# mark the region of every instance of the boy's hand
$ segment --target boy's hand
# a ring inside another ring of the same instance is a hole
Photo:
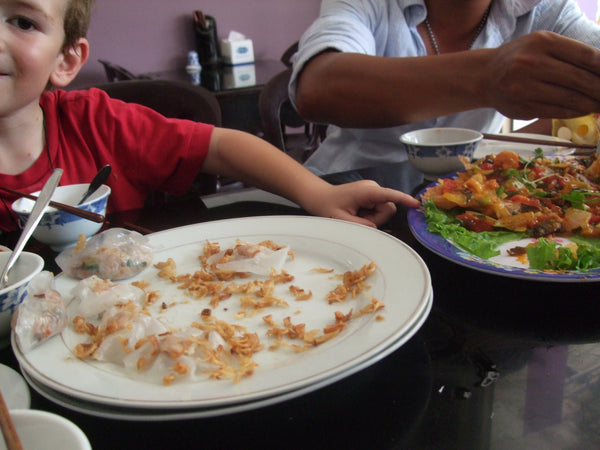
[[[323,216],[351,221],[373,227],[383,224],[396,213],[396,204],[401,204],[407,207],[420,207],[420,202],[413,197],[400,191],[379,186],[376,182],[369,180],[362,180],[356,182],[329,187],[322,197],[315,199],[314,209],[308,212]]]

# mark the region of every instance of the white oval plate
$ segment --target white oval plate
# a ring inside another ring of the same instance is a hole
[[[556,137],[541,134],[527,133],[516,133],[508,133],[507,136],[528,138],[535,139],[543,139],[557,142],[557,146],[549,145],[545,145],[522,143],[500,141],[483,139],[479,144],[474,152],[473,159],[479,159],[490,154],[496,154],[508,150],[513,151],[524,156],[533,156],[536,149],[540,147],[545,155],[568,155],[574,153],[575,149],[567,146],[572,143]],[[565,146],[560,145],[563,142]]]
[[[215,221],[173,229],[149,235],[150,241],[156,247],[155,262],[174,258],[179,273],[197,269],[197,258],[207,240],[220,242],[223,248],[235,243],[236,238],[255,243],[268,239],[283,245],[289,245],[295,254],[295,259],[284,268],[297,277],[293,284],[312,289],[316,300],[333,288],[330,280],[315,275],[310,269],[320,266],[333,268],[338,273],[357,269],[374,260],[378,270],[368,279],[371,287],[367,294],[385,302],[385,308],[378,313],[386,320],[377,321],[375,315],[368,315],[352,321],[335,339],[300,354],[264,350],[253,357],[259,365],[254,374],[238,382],[204,379],[165,386],[133,379],[123,370],[112,364],[82,361],[74,357],[68,344],[73,342],[72,332],[68,330],[24,355],[13,340],[13,349],[22,368],[40,384],[73,397],[96,403],[137,408],[206,408],[253,401],[308,387],[352,373],[352,368],[374,359],[380,353],[416,332],[429,305],[432,294],[430,274],[425,264],[415,251],[398,239],[378,230],[344,221],[304,216],[267,216]],[[333,306],[316,301],[297,302],[279,313],[279,319],[290,315],[294,323],[307,323],[307,329],[318,328],[330,322],[334,311],[347,312],[358,304],[337,304]],[[223,303],[212,313],[220,319],[233,322],[237,307]],[[156,276],[156,269],[150,268],[133,279],[144,279],[152,282],[151,289],[158,285],[162,293],[166,288]],[[57,278],[57,289],[67,298],[76,281],[63,276]],[[197,314],[208,305],[208,300],[198,302]],[[276,321],[278,312],[269,309]],[[257,314],[254,319],[260,321],[263,314]],[[189,311],[181,313],[189,319]],[[265,342],[264,329],[260,338]],[[251,324],[240,322],[251,329]]]

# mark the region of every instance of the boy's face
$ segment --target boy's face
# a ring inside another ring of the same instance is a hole
[[[46,87],[53,72],[60,65],[64,56],[61,51],[64,38],[63,20],[68,0],[0,0],[0,99],[0,117],[4,117],[26,106],[38,101],[39,97]]]

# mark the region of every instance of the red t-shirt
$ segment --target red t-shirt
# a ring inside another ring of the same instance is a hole
[[[36,162],[24,172],[18,175],[0,174],[0,185],[28,193],[40,190],[54,168],[64,169],[60,184],[65,185],[89,182],[99,169],[106,164],[111,164],[112,172],[106,184],[113,190],[108,202],[108,212],[119,211],[141,207],[149,194],[156,191],[162,191],[181,196],[190,187],[203,164],[214,126],[186,120],[168,119],[149,108],[112,99],[102,90],[92,88],[88,90],[44,92],[39,102],[44,111],[46,138],[46,147]],[[0,204],[0,228],[4,230],[16,230],[15,220],[9,216],[12,201],[10,196],[3,194],[4,204]]]

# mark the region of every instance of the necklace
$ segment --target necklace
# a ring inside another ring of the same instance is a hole
[[[478,38],[486,24],[491,9],[492,1],[490,3],[477,27],[475,34],[468,48],[471,49],[476,39]],[[426,16],[424,23],[429,37],[433,48],[436,55],[440,55],[439,47],[437,41],[427,17]]]

